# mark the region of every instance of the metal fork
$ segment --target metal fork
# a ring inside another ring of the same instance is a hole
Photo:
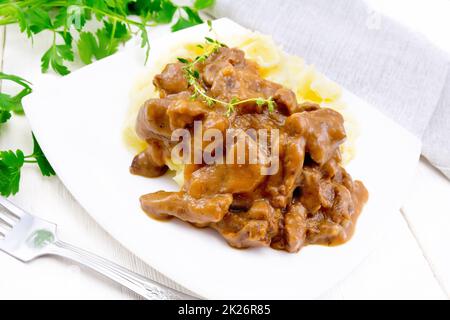
[[[117,282],[147,299],[163,299],[192,300],[197,298],[177,291],[155,282],[96,255],[63,242],[57,238],[57,225],[33,216],[19,208],[9,201],[0,196],[0,250],[5,252],[23,262],[28,262],[44,255],[52,255],[66,258],[88,267]]]

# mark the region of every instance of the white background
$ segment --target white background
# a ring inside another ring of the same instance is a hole
[[[321,298],[348,299],[370,298],[383,299],[448,299],[450,295],[450,254],[448,248],[450,244],[450,183],[423,159],[418,167],[416,176],[401,211],[392,218],[388,236],[382,241],[375,252],[335,287],[323,294]],[[36,168],[28,167],[23,171],[21,192],[12,200],[26,209],[58,224],[63,239],[99,254],[145,275],[164,281],[163,277],[137,259],[101,229],[75,201],[57,178],[42,178]],[[73,299],[124,299],[136,297],[126,290],[85,269],[64,261],[45,258],[25,265],[4,254],[0,254],[0,299],[24,298]],[[369,0],[375,10],[398,20],[413,30],[423,33],[436,45],[450,53],[450,38],[448,32],[450,28],[450,0]],[[39,58],[49,42],[44,35],[36,38],[34,47],[14,27],[0,28],[0,52],[2,71],[17,74],[31,80],[40,73]],[[2,128],[0,134],[0,149],[19,148],[31,151],[31,138],[28,124],[25,118],[15,118]],[[151,35],[155,37],[167,32],[167,28],[159,28]]]

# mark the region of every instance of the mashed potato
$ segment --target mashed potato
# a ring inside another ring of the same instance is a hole
[[[357,133],[357,128],[350,115],[346,110],[346,106],[342,99],[342,90],[338,85],[317,71],[314,66],[305,64],[304,60],[299,57],[287,54],[281,48],[276,45],[271,37],[255,32],[250,32],[245,35],[228,39],[218,39],[231,47],[237,47],[246,53],[246,58],[256,61],[260,68],[260,73],[264,78],[281,84],[295,92],[299,102],[310,101],[318,103],[323,107],[332,108],[341,113],[345,119],[345,127],[348,139],[341,147],[344,165],[352,159],[354,154],[354,145]],[[204,50],[198,47],[197,42],[182,44],[170,49],[164,57],[152,63],[152,67],[139,77],[132,89],[130,109],[124,132],[125,141],[134,151],[139,152],[146,148],[146,142],[139,139],[134,130],[137,113],[145,101],[151,98],[157,98],[158,94],[152,82],[155,75],[161,72],[165,65],[176,61],[177,57],[194,58]],[[175,172],[174,180],[181,186],[183,182],[183,167],[176,165],[170,159],[167,164],[170,170]]]

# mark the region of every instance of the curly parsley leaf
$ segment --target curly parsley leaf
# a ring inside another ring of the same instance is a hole
[[[127,11],[130,14],[134,14],[148,19],[160,24],[166,24],[171,22],[175,13],[178,8],[172,1],[168,0],[136,0],[128,2]]]
[[[0,194],[7,197],[8,196],[16,194],[19,190],[19,186],[21,173],[21,169],[24,163],[25,159],[23,152],[20,149],[15,152],[10,150],[8,151],[0,151]]]
[[[79,33],[83,28],[87,21],[91,19],[91,15],[89,11],[77,5],[74,4],[67,7],[61,7],[58,12],[54,19],[53,24],[55,29],[63,27],[64,31],[68,31],[72,25]]]
[[[24,16],[26,23],[27,27],[34,35],[44,30],[49,29],[54,29],[49,15],[49,12],[44,10],[39,7],[36,7],[31,10],[26,10]]]
[[[88,64],[92,63],[92,58],[97,56],[98,46],[97,41],[94,35],[90,32],[82,32],[77,43],[78,50],[80,58],[84,64]]]
[[[52,176],[56,174],[54,170],[45,156],[43,152],[34,135],[34,133],[32,136],[33,140],[33,144],[34,144],[32,157],[35,159],[43,176]]]
[[[154,15],[154,20],[156,23],[165,24],[170,23],[172,20],[177,8],[171,1],[160,1],[160,6],[159,10],[156,11]]]
[[[215,2],[215,0],[195,0],[194,4],[194,8],[197,10],[202,10],[212,6]]]
[[[58,34],[63,38],[64,42],[67,46],[71,46],[73,40],[72,36],[69,32],[61,31],[57,31],[57,35]]]
[[[103,28],[97,30],[96,34],[89,32],[82,32],[77,44],[79,55],[84,64],[88,64],[92,63],[93,59],[99,60],[117,51],[119,45],[129,40],[131,36],[130,33],[125,24],[118,22],[111,23],[105,22]]]
[[[5,123],[10,119],[12,115],[11,114],[9,111],[1,110],[0,111],[0,124]]]
[[[70,71],[66,65],[64,65],[64,61],[74,61],[74,56],[71,45],[59,45],[53,44],[41,58],[41,66],[42,72],[47,72],[50,66],[58,73],[61,75],[66,75],[70,73]]]
[[[173,32],[184,29],[190,27],[194,25],[196,25],[192,23],[192,22],[182,17],[180,17],[177,21],[171,28],[171,29]]]
[[[200,24],[204,22],[203,21],[199,15],[197,10],[193,9],[189,8],[191,7],[184,6],[183,9],[186,13],[188,17],[189,20],[196,24]]]
[[[36,139],[33,134],[33,154],[25,156],[22,150],[10,151],[12,150],[4,151],[0,151],[0,195],[7,197],[16,194],[19,190],[21,171],[25,163],[36,163],[38,166],[43,176],[51,176],[55,175],[55,172],[42,151]]]
[[[146,28],[159,24],[171,23],[176,13],[180,11],[180,16],[172,26],[174,32],[203,22],[197,12],[212,5],[214,0],[196,0],[192,6],[180,6],[171,0],[69,0],[65,1],[55,0],[14,0],[4,1],[0,0],[0,25],[5,25],[18,23],[21,32],[30,38],[35,34],[45,31],[53,32],[54,38],[52,46],[45,52],[41,59],[43,73],[51,69],[64,76],[70,72],[66,63],[73,60],[74,46],[78,47],[77,53],[83,63],[90,63],[95,59],[101,59],[116,52],[120,44],[127,42],[134,35],[140,35],[142,46],[146,48],[146,61],[147,61],[150,45]],[[96,21],[104,24],[99,30],[91,33],[84,29],[88,21]],[[77,43],[73,43],[73,38],[80,38]],[[140,21],[129,16],[139,16]],[[106,30],[106,24],[111,26],[111,30]]]
[[[5,80],[14,82],[22,88],[16,95],[12,95],[4,93],[0,93],[0,123],[4,123],[8,121],[11,117],[11,112],[19,114],[23,113],[22,99],[24,97],[32,92],[29,82],[22,78],[14,75],[7,74],[0,72],[0,80],[4,81]]]
[[[146,54],[145,63],[147,63],[149,55],[150,49],[150,44],[147,32],[144,31],[146,30],[142,30],[141,33],[141,48],[147,47],[146,48]]]
[[[203,21],[196,10],[186,6],[182,8],[185,14],[185,16],[181,15],[180,16],[177,21],[170,29],[174,32],[180,30],[197,25],[203,23]]]

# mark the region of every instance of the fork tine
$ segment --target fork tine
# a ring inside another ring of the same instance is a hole
[[[10,232],[8,231],[10,231],[12,230],[4,225],[0,224],[0,234],[2,234],[4,236]]]
[[[13,221],[9,218],[5,216],[0,208],[0,226],[9,227],[7,228],[12,228],[13,226]]]
[[[0,206],[0,226],[2,226],[2,224],[7,227],[12,228],[14,224],[19,220],[7,210],[9,209],[4,208],[1,204]]]
[[[12,230],[13,226],[9,221],[7,221],[0,216],[0,239],[3,235],[3,238],[5,238],[7,233]],[[1,209],[0,211],[1,213]]]
[[[4,197],[0,196],[0,206],[4,207],[8,212],[11,215],[17,219],[19,219],[27,215],[27,213],[23,210],[16,206]]]

